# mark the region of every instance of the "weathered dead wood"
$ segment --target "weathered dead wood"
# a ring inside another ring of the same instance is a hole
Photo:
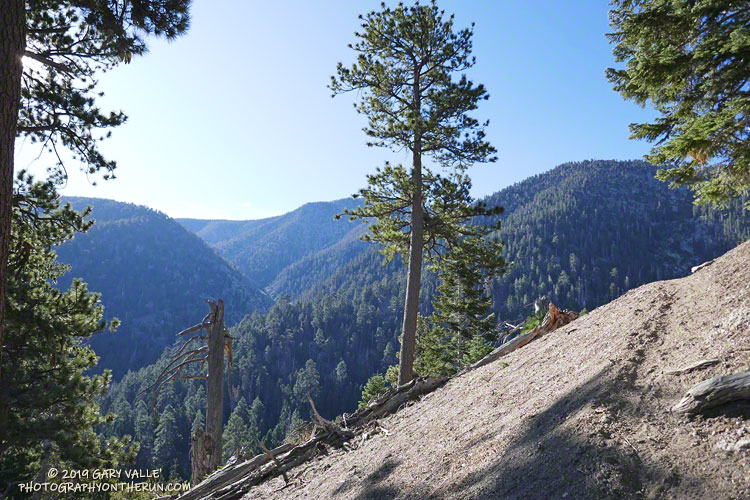
[[[579,317],[577,312],[566,310],[561,310],[551,303],[549,303],[549,309],[543,320],[541,325],[527,333],[519,336],[495,349],[486,356],[472,365],[463,370],[463,373],[471,371],[488,364],[526,345],[532,341],[545,335],[565,325]]]
[[[320,416],[311,398],[310,402],[315,425],[324,431],[315,435],[306,442],[296,446],[287,445],[271,450],[270,454],[264,453],[244,462],[228,465],[210,475],[188,492],[180,496],[180,500],[190,500],[207,498],[225,500],[240,498],[254,486],[276,476],[281,475],[315,457],[320,451],[320,447],[325,445],[338,447],[367,430],[367,424],[395,412],[404,404],[436,389],[447,381],[448,377],[440,378],[419,378],[392,390],[351,415],[344,415],[345,428]],[[383,428],[382,432],[387,435],[388,431]]]
[[[207,326],[202,323],[200,323],[186,329],[178,333],[177,336],[182,336],[190,334],[196,332]]]
[[[679,369],[671,370],[664,373],[671,375],[683,374],[702,369],[720,363],[719,359],[714,358],[712,359],[705,359],[697,361],[691,364]]]
[[[692,387],[678,404],[671,408],[674,413],[697,414],[714,407],[737,400],[750,399],[750,370],[742,373],[715,377],[706,380]]]
[[[181,500],[191,500],[203,498],[211,491],[216,491],[229,485],[245,477],[251,472],[269,462],[269,458],[265,453],[256,456],[251,459],[241,462],[214,472],[208,476],[198,485],[180,497]],[[288,452],[294,447],[290,444],[284,444],[270,451],[274,456],[278,456]]]
[[[192,474],[191,481],[194,485],[201,481],[209,469],[208,456],[209,452],[212,448],[210,441],[210,437],[206,434],[202,428],[197,428],[192,436],[190,453]]]
[[[192,479],[194,483],[221,465],[222,453],[223,397],[224,355],[226,351],[228,362],[228,381],[231,395],[231,371],[233,366],[232,341],[224,325],[224,304],[221,298],[216,301],[206,300],[210,310],[201,322],[178,333],[180,337],[206,329],[207,335],[198,334],[187,339],[172,357],[167,365],[161,372],[154,383],[139,392],[138,396],[156,387],[153,397],[152,410],[155,411],[156,398],[162,386],[168,382],[179,378],[206,380],[207,393],[206,430],[195,433],[191,438]],[[208,374],[182,375],[183,368],[194,363],[201,363],[201,369],[208,363]],[[191,343],[202,340],[207,342],[205,346],[187,350]]]
[[[709,266],[713,263],[715,259],[713,259],[696,266],[692,267],[691,269],[691,273],[694,273],[704,268]]]
[[[189,491],[180,496],[180,500],[217,499],[228,499],[239,498],[247,492],[253,486],[278,475],[285,475],[288,471],[312,458],[318,451],[317,446],[324,436],[319,436],[297,446],[286,444],[243,462],[226,467],[213,473]]]
[[[354,436],[353,432],[347,429],[342,428],[336,424],[322,417],[318,412],[311,397],[307,393],[307,398],[311,406],[312,412],[318,426],[319,426],[326,432],[338,436],[343,440],[347,440]],[[315,434],[313,430],[313,435]]]
[[[208,352],[207,356],[208,368],[206,417],[206,433],[210,436],[213,449],[209,450],[209,468],[206,472],[214,471],[221,466],[222,454],[223,406],[224,366],[224,337],[225,333],[224,322],[224,304],[222,298],[215,301],[208,301],[210,309],[209,317],[210,321],[208,336]]]
[[[283,469],[281,464],[273,453],[260,441],[258,441],[258,444],[265,453],[269,458],[270,460],[274,462],[282,475],[286,485],[289,483],[289,479],[286,473]]]
[[[431,392],[444,384],[450,377],[431,377],[414,379],[408,383],[396,388],[391,389],[383,395],[363,408],[350,415],[346,415],[346,421],[349,429],[360,428],[371,421],[388,415],[396,412],[402,405],[423,395]]]
[[[315,438],[305,443],[294,448],[287,453],[282,460],[280,457],[281,466],[280,468],[273,464],[267,464],[261,467],[241,480],[220,490],[210,493],[209,496],[199,498],[208,498],[218,500],[237,500],[241,498],[253,487],[281,474],[283,474],[305,463],[316,456],[319,452],[319,438]]]

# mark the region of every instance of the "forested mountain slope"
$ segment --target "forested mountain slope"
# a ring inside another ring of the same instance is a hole
[[[503,318],[524,317],[528,303],[545,293],[553,302],[567,308],[579,309],[596,307],[613,299],[629,289],[651,281],[685,276],[691,267],[723,253],[750,237],[750,212],[741,210],[744,199],[736,199],[727,210],[721,211],[693,205],[693,194],[687,189],[674,190],[654,178],[656,168],[641,161],[586,161],[565,164],[505,189],[487,198],[488,204],[504,206],[503,225],[499,235],[505,242],[506,259],[514,264],[511,270],[492,285],[496,311]]]
[[[750,213],[741,209],[743,199],[735,200],[727,210],[720,211],[693,205],[691,192],[685,189],[675,190],[654,178],[656,168],[641,161],[585,161],[564,164],[495,193],[484,200],[491,206],[503,206],[502,227],[498,235],[505,243],[505,258],[514,264],[508,273],[492,282],[494,309],[500,318],[515,320],[527,316],[529,303],[542,294],[566,308],[580,309],[596,307],[643,283],[682,276],[693,266],[724,252],[750,237]],[[358,288],[352,282],[377,281],[391,272],[405,272],[401,267],[383,268],[377,256],[379,246],[360,242],[350,238],[297,262],[280,273],[271,284],[276,295],[288,294],[293,298],[309,298],[319,294]],[[434,278],[426,276],[428,286],[435,287]]]
[[[245,274],[249,279],[261,287],[268,286],[284,268],[297,261],[350,237],[349,233],[353,232],[358,235],[361,230],[359,226],[344,220],[335,220],[334,216],[347,208],[352,208],[360,202],[350,199],[344,199],[336,201],[308,203],[293,211],[283,215],[266,219],[246,221],[201,221],[193,219],[177,219],[186,227],[194,231]]]
[[[110,368],[117,379],[126,372],[153,363],[167,346],[172,344],[177,332],[199,321],[205,313],[204,298],[222,297],[227,305],[227,322],[231,325],[255,310],[266,312],[273,302],[267,295],[251,285],[249,281],[196,236],[162,213],[140,206],[100,199],[64,197],[78,210],[93,205],[92,218],[97,221],[88,233],[76,235],[74,239],[57,249],[60,261],[71,266],[71,271],[60,280],[60,287],[66,288],[75,276],[89,284],[89,289],[101,293],[107,319],[117,317],[123,322],[116,333],[101,333],[92,338],[92,346],[100,359],[97,369]]]
[[[722,213],[693,207],[690,192],[669,190],[652,176],[655,169],[641,162],[596,162],[569,163],[499,192],[488,201],[507,205],[501,237],[507,241],[507,257],[515,263],[510,273],[491,284],[499,319],[518,319],[531,313],[530,301],[544,293],[559,305],[577,310],[595,307],[646,281],[687,275],[690,267],[714,257],[748,237],[750,214],[742,213],[737,204]],[[305,394],[311,392],[322,415],[332,416],[355,408],[366,379],[397,362],[405,280],[404,267],[398,260],[383,267],[378,248],[346,236],[333,245],[303,258],[285,269],[273,282],[280,296],[298,289],[296,301],[281,300],[265,315],[254,313],[231,330],[235,340],[235,369],[232,380],[233,402],[225,400],[226,419],[242,397],[257,410],[242,417],[252,434],[272,447],[309,412]],[[102,407],[135,417],[121,422],[120,432],[133,434],[143,442],[138,464],[145,468],[161,463],[153,445],[158,424],[149,420],[150,399],[134,396],[155,380],[166,358],[159,363],[130,374],[114,387]],[[176,438],[172,458],[187,475],[189,438],[196,410],[205,406],[205,394],[199,381],[180,381],[157,399],[157,412],[171,413]],[[438,280],[428,273],[423,284],[421,310],[426,315]]]

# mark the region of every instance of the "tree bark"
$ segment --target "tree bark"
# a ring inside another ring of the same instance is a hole
[[[217,302],[209,301],[210,311],[210,320],[208,344],[208,369],[207,392],[206,430],[210,443],[208,462],[209,472],[216,470],[221,465],[222,457],[223,396],[224,340],[224,304],[221,298]]]
[[[419,71],[417,70],[414,77],[414,97],[415,127],[414,142],[412,150],[413,156],[412,178],[413,188],[411,215],[411,225],[408,270],[400,355],[398,385],[402,385],[411,381],[414,377],[413,367],[416,343],[416,335],[423,253],[424,215],[422,209],[422,183],[421,156],[422,140],[420,128],[421,105],[420,92]]]
[[[12,198],[14,159],[14,143],[17,131],[18,113],[20,102],[22,67],[21,57],[25,49],[25,0],[3,0],[0,10],[0,368],[2,364],[2,352],[8,276],[7,269],[11,231]],[[7,400],[0,401],[0,444],[7,438],[7,423],[8,415]],[[4,385],[2,381],[2,373],[0,370],[0,384]]]
[[[190,456],[191,460],[191,484],[196,485],[210,472],[209,461],[208,459],[213,450],[210,439],[200,426],[195,431],[192,437],[191,442]]]

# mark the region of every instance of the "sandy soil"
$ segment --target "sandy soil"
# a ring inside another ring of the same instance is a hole
[[[750,499],[750,447],[736,449],[750,441],[750,402],[730,404],[705,417],[686,418],[668,412],[691,386],[712,376],[750,370],[750,242],[740,246],[689,277],[642,286],[492,364],[456,378],[418,402],[379,422],[389,433],[374,435],[353,451],[329,449],[291,473],[289,486],[280,477],[254,488],[244,499],[364,499],[632,498]],[[678,376],[666,373],[704,358],[720,358],[720,364]]]

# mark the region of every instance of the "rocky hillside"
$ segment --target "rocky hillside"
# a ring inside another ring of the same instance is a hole
[[[439,498],[484,499],[511,498],[747,498],[750,483],[750,402],[730,403],[708,415],[691,419],[673,414],[669,409],[695,384],[712,376],[747,371],[750,349],[750,243],[745,243],[688,277],[641,286],[552,333],[484,367],[455,378],[420,401],[378,422],[384,432],[352,444],[353,450],[321,449],[316,459],[288,472],[289,486],[279,477],[254,488],[243,498],[288,499],[326,498],[331,499]],[[682,374],[669,373],[701,359],[719,359],[718,365]]]

